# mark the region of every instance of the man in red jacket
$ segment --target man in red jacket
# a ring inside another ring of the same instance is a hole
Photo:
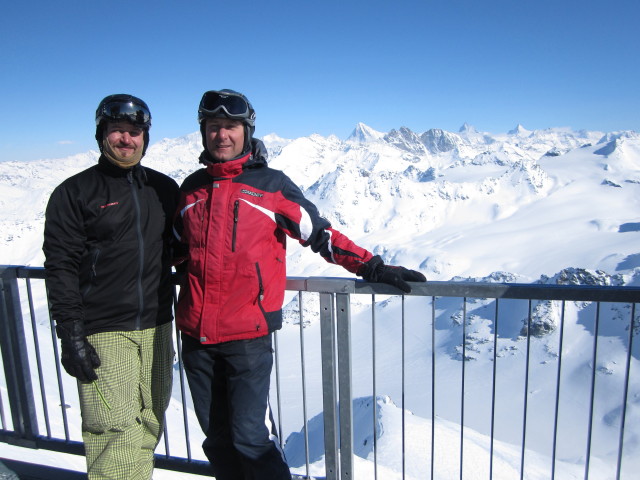
[[[188,248],[189,258],[177,308],[177,324],[182,333],[183,358],[197,416],[206,437],[203,446],[217,480],[263,479],[276,480],[292,478],[278,442],[268,402],[272,355],[271,332],[281,328],[286,276],[286,236],[291,237],[320,255],[328,262],[337,264],[369,281],[389,283],[406,292],[411,290],[407,281],[427,281],[421,273],[400,267],[392,267],[333,228],[284,172],[267,167],[265,146],[254,137],[255,111],[245,96],[232,90],[206,91],[200,103],[198,115],[204,148],[199,160],[206,166],[187,177],[181,187],[181,196],[174,228],[177,239]]]

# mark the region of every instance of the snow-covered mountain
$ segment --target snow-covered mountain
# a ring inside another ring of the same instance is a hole
[[[360,123],[346,140],[316,135],[295,139],[283,139],[274,134],[263,137],[270,154],[270,166],[286,171],[336,228],[389,262],[421,270],[431,280],[447,280],[640,285],[640,135],[635,132],[592,132],[558,128],[531,131],[519,125],[504,135],[480,132],[466,123],[457,133],[436,129],[416,133],[404,127],[384,133]],[[41,248],[45,206],[51,190],[65,178],[97,162],[98,153],[93,151],[63,159],[0,163],[0,264],[43,265]],[[539,301],[532,311],[532,394],[528,461],[549,465],[549,432],[555,384],[550,369],[556,369],[559,313],[557,305]],[[600,313],[606,326],[600,348],[605,361],[598,364],[599,395],[596,409],[593,472],[610,472],[615,456],[621,398],[605,394],[619,388],[623,373],[626,312],[604,305]],[[468,377],[465,425],[472,451],[486,451],[490,400],[486,374],[491,368],[493,302],[478,299],[467,306],[466,368]],[[399,340],[396,321],[382,322],[378,354],[378,424],[379,466],[384,478],[398,478],[398,401],[404,394],[397,382]],[[358,418],[371,417],[374,401],[365,379],[371,374],[370,321],[366,305],[352,305],[354,385],[354,412],[358,478],[371,478],[371,431],[359,427]],[[592,323],[593,305],[572,304],[567,307],[564,370],[566,394],[561,409],[584,413],[589,362],[576,353],[591,350],[594,331]],[[502,418],[519,418],[521,408],[524,307],[502,306],[511,322],[500,331],[499,359],[505,384],[498,392]],[[438,375],[442,378],[460,378],[462,309],[454,298],[441,301],[435,323]],[[197,168],[202,145],[199,132],[178,138],[161,140],[151,145],[143,163],[180,181]],[[416,297],[407,301],[407,331],[413,332],[406,345],[407,385],[425,385],[429,380],[430,342],[423,334],[425,305]],[[458,390],[457,379],[439,389],[436,400],[440,478],[450,478],[457,465],[445,439],[451,438],[451,449],[455,450]],[[410,430],[421,432],[411,437],[407,478],[419,478],[427,463],[425,431],[430,429],[431,400],[427,387],[406,394]],[[282,386],[284,398],[295,399],[299,376],[295,298],[285,309],[285,325],[280,334],[281,378],[295,380]],[[584,438],[584,421],[561,426],[564,439],[558,467],[564,478],[582,478],[584,446],[570,438]],[[499,478],[511,479],[519,467],[519,421],[498,421]],[[346,276],[343,269],[326,263],[310,251],[290,241],[287,272],[293,276]],[[302,474],[300,402],[289,399],[283,430],[292,467]],[[637,387],[631,386],[625,445],[627,458],[637,458],[640,418]],[[318,345],[307,347],[310,402],[308,407],[313,416],[322,410]],[[322,470],[321,433],[312,430],[323,422],[316,416],[309,423],[314,472]],[[317,308],[312,299],[304,304],[308,335],[318,335]],[[380,318],[399,318],[401,307],[396,297],[379,304]],[[546,467],[537,473],[533,467],[530,478],[549,478]],[[486,464],[469,468],[485,479]],[[181,423],[178,405],[167,413]],[[631,370],[637,369],[638,352],[634,352]],[[627,471],[634,471],[635,463],[626,459]]]

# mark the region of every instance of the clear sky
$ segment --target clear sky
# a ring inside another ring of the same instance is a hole
[[[237,1],[199,0],[59,0],[19,0],[4,3],[0,17],[0,90],[4,95],[0,111],[0,161],[59,158],[96,148],[94,111],[102,97],[114,93],[131,93],[144,99],[153,111],[152,142],[197,132],[196,107],[204,90],[231,88],[247,94],[257,111],[257,136],[275,133],[284,138],[295,138],[315,133],[346,138],[360,121],[381,132],[405,126],[419,133],[434,127],[456,132],[464,122],[491,133],[506,132],[520,123],[527,129],[558,127],[606,131],[640,130],[640,2],[633,0],[254,0]]]

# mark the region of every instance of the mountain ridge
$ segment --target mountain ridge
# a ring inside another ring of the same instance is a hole
[[[621,225],[639,222],[636,208],[640,178],[640,136],[634,131],[608,132],[574,131],[565,127],[530,131],[519,125],[505,135],[480,132],[467,123],[456,133],[434,128],[420,133],[403,126],[383,134],[360,122],[346,141],[332,135],[283,139],[274,134],[264,136],[271,166],[285,171],[336,228],[389,262],[422,269],[429,279],[449,279],[456,276],[483,277],[495,271],[509,271],[530,282],[554,274],[569,266],[632,275],[637,262],[626,261],[637,253],[638,232],[618,232]],[[1,263],[41,265],[44,258],[39,250],[46,203],[51,190],[65,178],[95,163],[99,153],[93,150],[63,159],[0,163],[2,206],[0,249]],[[143,163],[180,181],[197,168],[202,145],[199,131],[173,139],[162,139],[150,146]],[[289,275],[343,275],[347,272],[325,263],[304,249],[290,248]],[[576,248],[558,248],[560,243]]]

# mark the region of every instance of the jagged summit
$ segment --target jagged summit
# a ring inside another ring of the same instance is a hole
[[[363,123],[359,122],[351,134],[347,139],[348,142],[365,143],[377,141],[382,139],[385,134],[381,132],[377,131]]]
[[[459,128],[459,133],[476,133],[477,131],[475,128],[466,122]]]
[[[530,135],[532,133],[531,131],[524,128],[521,124],[517,124],[517,126],[513,129],[508,132],[509,135],[513,135],[526,136]]]
[[[428,151],[435,154],[436,153],[448,152],[453,150],[462,143],[462,139],[458,135],[439,129],[431,129],[420,136],[420,140],[424,144]]]

